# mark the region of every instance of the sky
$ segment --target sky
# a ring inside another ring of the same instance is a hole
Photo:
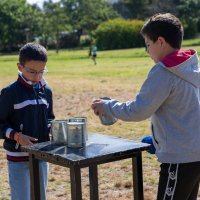
[[[38,4],[41,8],[42,6],[42,5],[45,0],[25,0],[30,4],[36,4],[34,3]],[[58,2],[60,0],[51,0],[54,2]]]
[[[42,5],[45,0],[26,0],[28,3],[33,4],[37,3],[39,6],[43,6]],[[109,0],[112,2],[116,2],[119,0]],[[53,2],[57,2],[60,0],[53,0]]]

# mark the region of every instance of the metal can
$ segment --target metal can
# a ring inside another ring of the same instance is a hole
[[[80,116],[82,117],[76,117],[70,118],[66,121],[71,122],[80,122],[84,123],[84,139],[87,140],[88,140],[88,136],[87,123],[87,117],[86,117]]]
[[[64,120],[52,120],[51,123],[51,131],[50,131],[52,139],[55,143],[62,144],[67,144],[67,136],[66,125],[66,121]]]
[[[67,122],[67,145],[68,147],[79,148],[84,147],[86,143],[85,138],[84,127],[85,123],[81,122]]]
[[[111,115],[107,114],[102,114],[104,115],[99,116],[100,120],[103,125],[113,125],[117,120],[117,118],[115,118]],[[111,98],[107,97],[102,97],[104,98],[99,98],[105,101],[111,100]]]

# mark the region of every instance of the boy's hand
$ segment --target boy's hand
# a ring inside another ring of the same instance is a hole
[[[23,146],[31,145],[36,142],[38,141],[38,139],[25,135],[20,132],[16,133],[14,136],[14,140],[16,140],[18,144],[22,145]]]
[[[98,116],[102,116],[104,112],[103,111],[103,105],[104,101],[100,99],[98,99],[94,101],[93,102],[91,106],[91,107],[94,111],[94,113]]]

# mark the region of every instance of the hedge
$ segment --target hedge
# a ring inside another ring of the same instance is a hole
[[[99,25],[97,29],[93,32],[93,36],[95,40],[96,44],[100,50],[119,49],[138,47],[144,46],[144,41],[141,35],[140,36],[140,31],[144,23],[143,21],[139,20],[133,20],[113,19],[115,20],[110,20],[103,23]]]

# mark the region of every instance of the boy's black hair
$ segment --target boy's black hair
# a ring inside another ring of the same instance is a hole
[[[19,61],[20,63],[25,64],[25,62],[33,60],[38,61],[47,62],[47,50],[41,45],[37,43],[28,43],[24,45],[19,51]]]
[[[174,48],[180,49],[181,47],[182,42],[183,38],[183,28],[181,23],[179,19],[175,16],[170,13],[163,13],[165,14],[158,13],[160,14],[153,15],[143,26],[141,30],[141,34],[144,36],[150,37],[148,38],[154,42],[156,42],[159,36],[163,37],[166,41],[168,43]]]

